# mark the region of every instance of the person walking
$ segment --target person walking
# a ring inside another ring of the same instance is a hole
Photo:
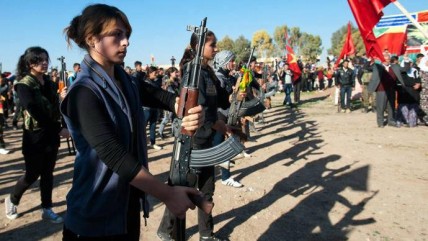
[[[179,92],[179,82],[178,77],[179,73],[178,69],[174,67],[170,67],[166,72],[166,76],[168,76],[168,77],[163,86],[164,89],[171,93],[178,96]],[[175,117],[173,113],[169,111],[164,111],[164,115],[159,127],[158,132],[159,135],[161,139],[164,139],[165,137],[163,133],[165,127],[168,122],[173,121]]]
[[[235,69],[235,56],[232,52],[227,50],[224,50],[215,55],[214,62],[214,70],[216,76],[220,82],[221,87],[225,89],[229,95],[233,93],[233,87],[236,83],[236,79],[231,75],[231,71]],[[224,160],[226,161],[219,165],[221,172],[221,183],[224,185],[239,188],[243,186],[239,181],[234,180],[231,176],[230,168],[233,163],[229,160]],[[221,144],[225,139],[224,133],[218,132],[216,131],[215,135],[213,139],[213,146]],[[221,118],[224,123],[227,123],[227,119],[229,108],[227,109],[218,108],[218,113],[219,119]],[[241,125],[236,128],[241,128]]]
[[[218,51],[216,46],[217,40],[216,35],[211,31],[207,31],[206,36],[205,43],[203,47],[203,57],[201,65],[201,70],[198,88],[199,92],[198,103],[202,105],[205,111],[205,120],[203,126],[198,129],[193,137],[193,150],[211,148],[213,137],[216,131],[223,133],[230,132],[224,122],[217,119],[217,110],[219,107],[225,109],[230,106],[228,94],[220,85],[219,81],[216,77],[214,71],[208,64],[214,57]],[[212,201],[215,187],[215,171],[214,166],[208,166],[195,170],[197,174],[197,187],[204,195],[204,200]],[[220,239],[214,235],[214,222],[212,213],[207,214],[198,208],[198,224],[200,239],[202,241],[220,241]],[[172,240],[172,232],[176,216],[172,214],[168,207],[166,206],[162,220],[157,231],[158,237],[162,240]],[[180,69],[183,71],[187,66],[194,59],[198,42],[198,36],[193,32],[190,42],[189,47],[185,49],[183,56],[180,62]],[[183,72],[183,80],[187,78],[189,73]]]
[[[5,201],[6,216],[10,219],[16,219],[18,216],[17,208],[25,191],[40,177],[40,185],[42,218],[50,221],[54,223],[63,223],[63,218],[55,213],[52,209],[53,205],[52,200],[53,178],[53,173],[60,144],[60,137],[69,138],[69,133],[67,129],[62,126],[60,121],[59,102],[58,96],[54,83],[50,81],[46,73],[48,69],[49,61],[49,55],[47,51],[40,47],[29,47],[19,59],[17,67],[17,78],[19,81],[15,86],[21,105],[24,111],[24,121],[22,143],[22,151],[25,163],[25,173],[17,182],[12,191]],[[65,96],[65,89],[61,96]]]
[[[376,92],[376,102],[377,124],[379,128],[383,128],[385,126],[384,121],[384,113],[387,109],[387,125],[396,127],[395,118],[395,92],[397,79],[397,75],[395,74],[390,61],[391,57],[389,53],[385,52],[383,53],[384,61],[382,64],[374,63],[373,68],[372,77],[367,87],[369,92]]]
[[[354,72],[353,70],[349,68],[348,63],[349,65],[349,60],[345,59],[342,64],[344,66],[337,71],[336,78],[339,84],[340,88],[340,100],[341,108],[343,113],[349,113],[351,112],[350,108],[351,104],[351,97],[352,91],[355,86],[355,77]]]
[[[148,217],[149,208],[145,194],[149,194],[165,203],[171,212],[180,218],[184,217],[187,210],[195,207],[188,195],[202,195],[197,189],[185,187],[171,187],[156,179],[148,170],[148,162],[143,109],[143,105],[176,111],[178,99],[172,94],[143,82],[139,82],[127,74],[120,65],[124,62],[132,29],[126,16],[122,11],[115,7],[103,4],[88,5],[78,16],[72,19],[69,26],[64,30],[69,44],[72,40],[81,48],[88,52],[81,64],[82,69],[61,105],[63,115],[75,143],[78,154],[74,162],[74,174],[71,188],[67,196],[67,212],[63,229],[63,241],[83,240],[88,241],[102,240],[121,241],[140,241],[140,210],[144,210],[144,217]],[[189,110],[190,115],[183,118],[182,128],[193,131],[203,123],[203,113],[201,105]]]

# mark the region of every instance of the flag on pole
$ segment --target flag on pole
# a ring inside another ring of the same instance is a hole
[[[367,56],[381,59],[382,61],[384,60],[382,51],[378,44],[374,35],[373,30],[374,26],[378,23],[383,14],[382,10],[389,4],[397,0],[348,0],[348,2],[355,18],[365,45],[366,51]]]
[[[355,46],[352,39],[352,33],[351,26],[350,22],[348,22],[348,26],[346,38],[341,52],[338,59],[337,59],[335,64],[336,66],[339,65],[341,59],[342,60],[345,56],[349,56],[355,53]]]
[[[292,48],[288,45],[286,45],[287,57],[287,61],[289,65],[290,70],[293,72],[293,82],[295,82],[301,75],[302,74],[299,66],[297,61],[297,57],[296,57]]]
[[[403,25],[401,26],[396,26],[388,27],[380,29],[374,29],[375,36],[377,37],[377,42],[382,51],[386,49],[391,53],[398,56],[402,55],[406,52],[407,44],[407,25]]]

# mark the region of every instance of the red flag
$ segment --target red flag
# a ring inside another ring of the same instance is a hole
[[[390,3],[396,0],[348,0],[348,2],[355,18],[365,45],[366,49],[366,55],[370,57],[379,57],[382,61],[384,60],[382,52],[376,41],[373,31],[374,26],[378,23],[383,14],[382,9]]]
[[[345,41],[345,42],[339,57],[336,61],[335,65],[337,66],[339,64],[341,59],[345,56],[349,56],[355,53],[355,46],[352,39],[352,36],[351,25],[349,21],[348,26],[347,35]]]
[[[286,45],[287,55],[287,59],[289,66],[290,69],[293,73],[293,82],[297,80],[301,75],[302,74],[300,68],[298,64],[297,59],[292,48],[288,45]]]
[[[398,56],[402,55],[406,52],[407,42],[407,27],[408,26],[405,25],[401,26],[397,26],[386,28],[384,28],[382,34],[381,32],[377,38],[377,42],[380,48],[383,50],[387,49],[390,53],[395,54]],[[376,33],[376,28],[374,29],[375,33]]]

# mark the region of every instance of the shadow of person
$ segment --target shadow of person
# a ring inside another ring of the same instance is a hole
[[[350,231],[352,226],[369,224],[376,221],[372,218],[361,220],[354,220],[354,217],[364,210],[364,205],[378,193],[374,192],[355,205],[350,202],[347,198],[340,194],[345,188],[350,188],[355,191],[367,191],[367,187],[369,166],[365,166],[347,173],[337,176],[338,172],[334,171],[329,174],[324,178],[319,180],[320,189],[311,193],[304,199],[288,212],[273,222],[265,232],[260,236],[258,240],[335,240],[348,240],[347,235]],[[337,204],[343,205],[350,210],[335,224],[330,218],[329,215]],[[299,195],[303,195],[301,190]]]
[[[254,215],[266,209],[270,208],[277,200],[285,197],[286,195],[295,194],[299,191],[307,190],[314,186],[324,185],[324,178],[329,178],[329,175],[323,178],[323,174],[327,171],[333,175],[350,168],[346,166],[338,169],[329,169],[326,167],[329,162],[339,161],[341,157],[338,155],[332,155],[313,161],[290,175],[277,182],[270,191],[260,198],[250,202],[246,205],[234,209],[222,214],[216,216],[214,221],[218,222],[227,221],[227,224],[218,230],[218,234],[224,237],[230,236],[234,228],[243,224]],[[283,240],[285,236],[278,239],[280,237],[273,237],[267,236],[265,240]],[[269,162],[272,160],[276,160],[281,153],[280,153],[269,158],[264,162]]]

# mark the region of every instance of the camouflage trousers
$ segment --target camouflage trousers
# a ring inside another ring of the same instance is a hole
[[[367,86],[368,86],[368,82],[367,84],[362,84],[362,107],[368,109],[369,109],[370,106],[373,110],[375,108],[376,98],[375,100],[376,96],[375,93],[371,93],[369,92]]]
[[[421,72],[421,82],[422,88],[420,94],[420,107],[421,109],[424,113],[424,115],[428,115],[428,72],[422,71]]]

